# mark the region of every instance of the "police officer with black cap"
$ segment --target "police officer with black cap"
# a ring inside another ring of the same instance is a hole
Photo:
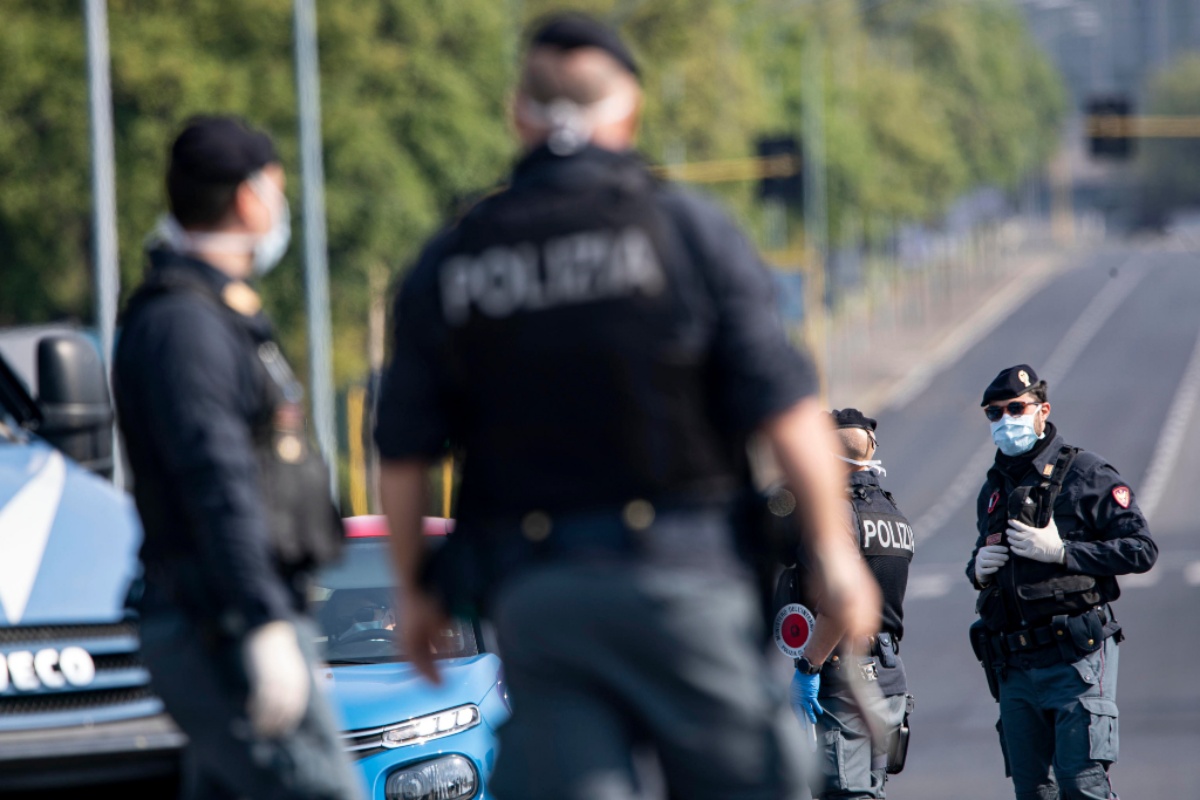
[[[891,495],[880,486],[879,478],[887,473],[875,457],[877,421],[852,408],[832,411],[841,451],[838,457],[848,466],[848,495],[853,539],[883,595],[883,613],[879,631],[855,649],[848,646],[842,627],[820,610],[820,600],[811,637],[797,660],[791,690],[792,704],[797,716],[815,726],[819,767],[812,781],[814,796],[826,800],[883,798],[887,775],[898,773],[904,766],[908,737],[908,718],[913,706],[898,648],[903,635],[903,602],[915,546],[912,529]],[[860,704],[865,700],[872,701],[867,713],[874,714],[886,740],[873,747],[871,727]],[[870,684],[870,692],[855,692],[852,681]]]
[[[341,748],[332,712],[313,684],[314,632],[304,614],[308,574],[335,555],[341,540],[340,522],[328,495],[328,471],[305,437],[301,389],[276,345],[256,294],[246,281],[273,268],[288,247],[289,229],[283,170],[269,137],[228,116],[192,119],[171,146],[166,186],[170,208],[148,243],[150,267],[145,281],[128,303],[114,365],[114,383],[120,424],[134,478],[134,495],[145,533],[140,555],[144,573],[129,595],[140,616],[142,652],[155,691],[188,737],[184,796],[210,798],[357,798],[361,791]]]
[[[999,732],[1007,770],[1019,800],[1108,800],[1115,797],[1107,771],[1118,755],[1116,687],[1120,627],[1110,605],[1120,594],[1116,576],[1149,571],[1159,554],[1131,488],[1101,456],[1065,443],[1050,421],[1047,384],[1025,363],[1002,370],[984,392],[982,403],[998,452],[977,501],[978,539],[965,572],[980,592],[976,608],[981,618],[972,628],[971,643],[988,672],[989,685],[1000,706]]]
[[[536,29],[525,57],[512,114],[525,151],[506,189],[484,200],[430,242],[398,294],[393,358],[383,382],[376,435],[382,458],[381,490],[403,593],[400,605],[406,650],[425,675],[438,680],[429,645],[444,612],[484,613],[495,622],[514,713],[503,729],[491,789],[502,800],[632,798],[640,795],[631,752],[643,743],[656,750],[672,796],[718,800],[801,797],[797,733],[765,670],[762,605],[747,566],[760,544],[739,517],[745,488],[746,440],[756,430],[766,434],[790,480],[830,597],[829,613],[859,636],[878,630],[878,594],[858,589],[868,574],[840,529],[839,488],[831,464],[832,433],[817,403],[814,366],[789,346],[774,310],[770,277],[741,233],[713,205],[656,181],[632,149],[641,97],[636,62],[614,31],[587,16],[554,16]],[[447,439],[464,454],[456,531],[429,562],[420,530],[430,464],[443,456]]]

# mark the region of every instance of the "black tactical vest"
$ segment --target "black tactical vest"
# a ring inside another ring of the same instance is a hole
[[[730,497],[740,486],[741,443],[722,431],[718,411],[709,405],[714,394],[707,353],[716,328],[703,265],[692,262],[678,228],[664,211],[658,184],[633,155],[587,151],[568,159],[536,154],[519,169],[510,188],[481,202],[457,224],[438,263],[438,298],[449,333],[447,360],[453,365],[457,389],[450,398],[452,439],[467,450],[459,509],[464,530],[476,519],[503,520],[540,510],[551,514],[616,507],[633,500],[710,502]],[[573,159],[589,159],[603,167],[563,178]]]
[[[1014,556],[994,575],[993,579],[980,593],[977,603],[977,611],[989,630],[1010,632],[1048,624],[1054,615],[1075,615],[1116,598],[1105,589],[1110,583],[1115,589],[1115,582],[1102,582],[1092,576],[1069,573],[1064,565],[1047,563]],[[1021,481],[1009,490],[1003,473],[994,467],[988,472],[987,533],[985,544],[1008,545],[1007,532],[1009,520],[1017,520],[1039,528],[1048,525],[1052,515],[1063,518],[1059,523],[1060,533],[1070,530],[1065,523],[1076,515],[1074,509],[1060,499],[1062,487],[1080,451],[1077,447],[1063,446],[1051,468],[1042,474],[1031,468]]]
[[[123,318],[126,325],[144,306],[166,292],[186,292],[214,305],[254,352],[263,394],[257,417],[252,421],[251,430],[260,469],[260,486],[266,507],[270,545],[277,564],[285,575],[309,572],[338,558],[345,537],[340,515],[329,496],[329,471],[321,456],[311,445],[306,427],[302,388],[275,342],[251,329],[240,315],[229,307],[206,281],[181,268],[155,268],[130,300]],[[138,502],[148,523],[155,518],[155,498],[150,493],[139,495]]]
[[[883,598],[882,622],[881,629],[892,634],[898,642],[903,637],[903,603],[907,585],[909,567],[916,551],[913,532],[907,520],[897,507],[891,494],[882,489],[873,475],[867,472],[857,472],[852,474],[849,492],[858,522],[860,547],[869,568],[879,584]]]

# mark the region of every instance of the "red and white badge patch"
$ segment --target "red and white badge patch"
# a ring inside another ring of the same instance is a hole
[[[790,658],[797,658],[804,653],[807,644],[810,639],[816,621],[812,614],[804,605],[793,603],[782,607],[776,615],[773,628],[774,640],[779,650]]]
[[[988,514],[991,514],[995,508],[999,500],[1000,496],[999,492],[995,491],[990,497],[988,504],[987,511]]]
[[[1115,502],[1125,510],[1129,507],[1131,500],[1131,490],[1126,486],[1117,486],[1112,491],[1112,495]]]

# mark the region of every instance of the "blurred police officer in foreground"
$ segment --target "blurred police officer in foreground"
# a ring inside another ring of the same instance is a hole
[[[496,624],[515,716],[502,730],[492,789],[501,800],[637,797],[631,750],[641,742],[655,747],[673,796],[704,799],[798,798],[801,784],[794,766],[797,733],[764,670],[761,610],[747,563],[750,533],[736,522],[747,434],[764,431],[795,488],[831,598],[830,612],[856,636],[876,632],[879,593],[851,591],[868,576],[841,531],[839,489],[830,464],[832,433],[816,402],[814,367],[790,347],[774,314],[771,280],[746,240],[714,205],[656,182],[632,148],[642,98],[634,59],[614,32],[588,17],[556,16],[537,29],[525,58],[512,116],[525,151],[505,190],[486,199],[432,241],[399,292],[393,357],[381,394],[377,435],[383,461],[381,490],[404,592],[401,610],[406,649],[425,674],[437,680],[428,644],[444,611],[483,609]],[[426,571],[432,581],[422,586],[421,513],[427,501],[426,474],[448,439],[465,452],[457,529]]]
[[[1114,796],[1107,771],[1118,756],[1116,688],[1120,627],[1109,604],[1121,594],[1115,576],[1149,571],[1159,553],[1129,486],[1101,456],[1066,444],[1048,418],[1051,409],[1046,386],[1030,366],[1022,364],[1003,370],[985,390],[982,402],[998,451],[977,502],[978,538],[966,571],[978,591],[977,610],[981,618],[972,629],[972,645],[988,672],[989,684],[1000,705],[999,731],[1007,769],[1019,800],[1058,798],[1106,800]]]
[[[301,390],[272,338],[271,328],[247,279],[272,269],[288,247],[289,229],[283,170],[268,137],[229,117],[209,117],[192,120],[172,145],[166,184],[170,210],[150,243],[148,276],[128,306],[113,370],[119,418],[135,482],[134,494],[145,531],[141,554],[145,581],[130,596],[141,615],[142,648],[155,690],[189,738],[185,792],[195,797],[282,798],[353,798],[359,794],[342,752],[331,712],[313,685],[313,633],[303,616],[307,574],[337,552],[341,528],[328,497],[328,472],[305,438]]]
[[[877,633],[855,648],[844,637],[844,628],[819,608],[811,639],[797,661],[791,689],[792,704],[797,716],[815,726],[819,768],[811,781],[814,795],[823,800],[883,798],[887,775],[899,772],[904,767],[908,738],[907,718],[912,709],[912,697],[908,695],[904,667],[898,653],[903,631],[903,601],[915,543],[912,530],[890,494],[882,489],[878,478],[886,473],[876,456],[876,422],[855,408],[832,411],[842,460],[848,466],[848,493],[853,523],[853,539],[880,588],[883,600],[882,622]],[[873,748],[869,727],[849,682],[860,679],[878,689],[867,694],[883,700],[870,712],[876,715],[886,736],[886,747]]]

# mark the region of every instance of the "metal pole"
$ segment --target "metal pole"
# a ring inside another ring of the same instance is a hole
[[[95,320],[99,335],[102,360],[106,367],[111,366],[119,290],[118,250],[116,214],[115,167],[108,30],[106,0],[83,0],[86,30],[92,165],[94,300]],[[114,427],[113,482],[119,488],[125,488],[124,472],[119,440]]]
[[[316,13],[314,0],[294,0],[294,27],[302,180],[306,306],[308,321],[310,392],[318,446],[330,467],[331,493],[336,501],[338,494],[336,434],[334,424],[334,399],[332,383],[331,340],[321,128],[320,124],[319,73],[316,31]]]
[[[802,69],[802,110],[804,205],[804,225],[806,244],[813,257],[812,273],[820,273],[821,295],[814,307],[820,310],[820,320],[813,320],[821,339],[812,346],[820,366],[822,402],[826,401],[830,392],[830,374],[832,367],[830,355],[829,328],[829,294],[833,285],[827,271],[828,238],[825,171],[824,120],[824,54],[819,30],[814,29],[809,32],[804,45]]]

